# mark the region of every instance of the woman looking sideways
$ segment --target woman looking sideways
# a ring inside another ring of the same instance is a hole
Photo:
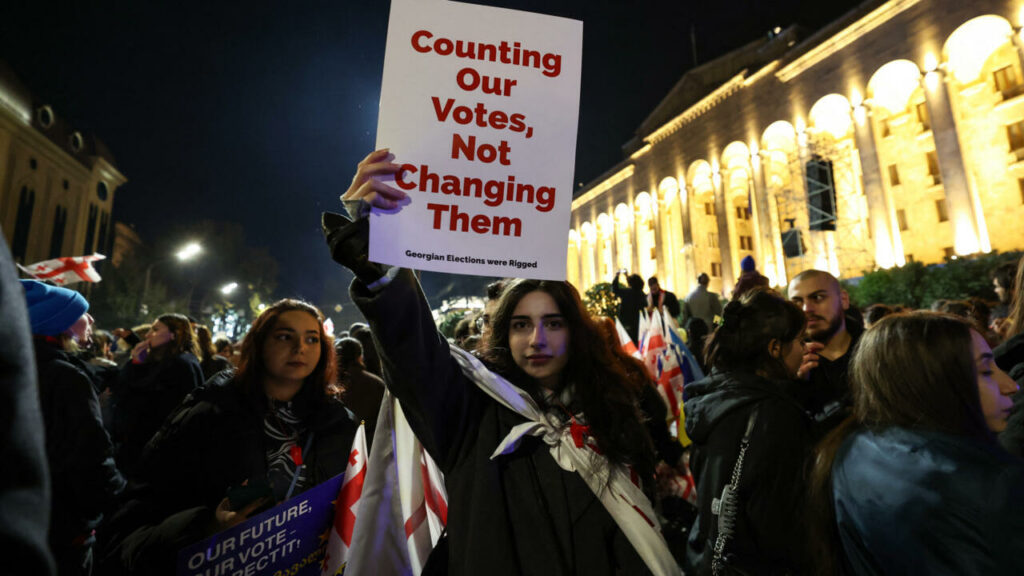
[[[756,288],[724,307],[723,321],[707,342],[706,360],[712,371],[709,377],[686,386],[685,410],[686,431],[693,443],[690,465],[698,490],[698,517],[690,533],[687,554],[688,574],[718,574],[723,567],[727,573],[774,574],[804,573],[808,564],[807,535],[798,519],[805,493],[804,469],[811,447],[810,422],[797,398],[796,374],[803,360],[804,313],[796,306],[769,289]]]
[[[243,521],[255,511],[274,505],[344,472],[357,426],[345,407],[328,396],[326,391],[336,372],[333,343],[324,332],[322,313],[307,302],[285,299],[266,309],[255,321],[243,342],[238,372],[222,371],[190,395],[147,446],[136,482],[126,504],[111,523],[104,568],[114,574],[173,574],[177,550]],[[260,497],[249,501],[227,499],[227,493],[244,485]]]
[[[812,500],[818,573],[862,575],[895,574],[1021,574],[1024,570],[1024,531],[1024,464],[1001,449],[993,433],[1003,430],[1017,385],[996,366],[985,339],[961,319],[926,311],[885,317],[864,335],[850,364],[854,414],[819,445],[812,475]]]
[[[679,574],[657,527],[650,502],[639,486],[650,492],[653,479],[653,452],[626,377],[584,309],[576,289],[564,282],[514,279],[503,293],[491,321],[492,329],[480,352],[485,362],[450,346],[437,331],[428,305],[412,272],[368,262],[368,206],[387,211],[399,208],[408,196],[376,179],[393,175],[400,169],[385,149],[370,154],[359,166],[351,187],[342,198],[356,222],[335,214],[324,214],[324,229],[333,258],[357,274],[349,292],[369,322],[379,349],[388,388],[400,400],[413,430],[444,473],[448,492],[449,574]],[[388,226],[384,217],[374,225]]]
[[[131,361],[125,365],[112,391],[113,419],[113,432],[117,453],[117,464],[129,477],[136,472],[138,461],[146,444],[159,429],[164,420],[192,390],[203,383],[203,376],[198,359],[199,352],[188,317],[178,314],[164,314],[153,323],[144,340],[138,343],[131,352]]]

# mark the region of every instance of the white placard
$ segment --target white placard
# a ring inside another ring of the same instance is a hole
[[[408,192],[411,202],[396,213],[373,212],[370,218],[370,260],[410,268],[465,274],[562,280],[566,278],[567,238],[571,208],[582,55],[582,22],[518,11],[453,2],[392,0],[385,60],[377,138],[378,148],[389,147],[404,169],[392,184]]]

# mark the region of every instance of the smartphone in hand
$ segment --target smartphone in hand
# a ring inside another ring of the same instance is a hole
[[[269,481],[265,478],[252,478],[245,481],[243,484],[235,486],[229,488],[226,495],[229,501],[231,511],[237,511],[241,510],[253,502],[262,498],[267,498],[267,504],[252,513],[254,514],[274,506],[274,498],[272,489]]]

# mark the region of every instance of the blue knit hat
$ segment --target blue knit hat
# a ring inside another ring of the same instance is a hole
[[[89,305],[85,298],[77,292],[66,288],[49,285],[35,280],[20,280],[24,288],[31,325],[31,330],[34,335],[51,336],[57,336],[71,327],[88,310]]]
[[[741,260],[741,270],[744,272],[751,272],[756,269],[756,265],[755,261],[752,256],[748,255]]]

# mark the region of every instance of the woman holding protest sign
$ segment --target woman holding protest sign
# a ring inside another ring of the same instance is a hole
[[[270,507],[344,472],[357,426],[348,410],[325,393],[337,373],[332,338],[324,332],[322,313],[313,306],[300,300],[284,299],[272,305],[259,316],[244,339],[238,372],[223,371],[189,396],[146,447],[138,477],[133,479],[128,502],[110,522],[103,568],[111,574],[173,574],[177,550],[239,523],[261,509]]]
[[[324,229],[333,258],[356,273],[351,289],[353,299],[369,321],[378,344],[389,390],[399,399],[415,433],[444,472],[448,495],[449,574],[679,574],[679,569],[664,543],[648,496],[653,485],[653,450],[625,376],[583,307],[577,291],[569,283],[519,279],[511,282],[501,297],[491,322],[492,329],[480,352],[485,362],[450,346],[437,331],[424,296],[411,270],[385,267],[368,261],[368,214],[370,207],[393,213],[407,203],[407,194],[377,179],[391,177],[401,169],[387,150],[378,150],[365,158],[343,199],[355,222],[336,214],[324,214]],[[384,217],[374,225],[388,225]]]

